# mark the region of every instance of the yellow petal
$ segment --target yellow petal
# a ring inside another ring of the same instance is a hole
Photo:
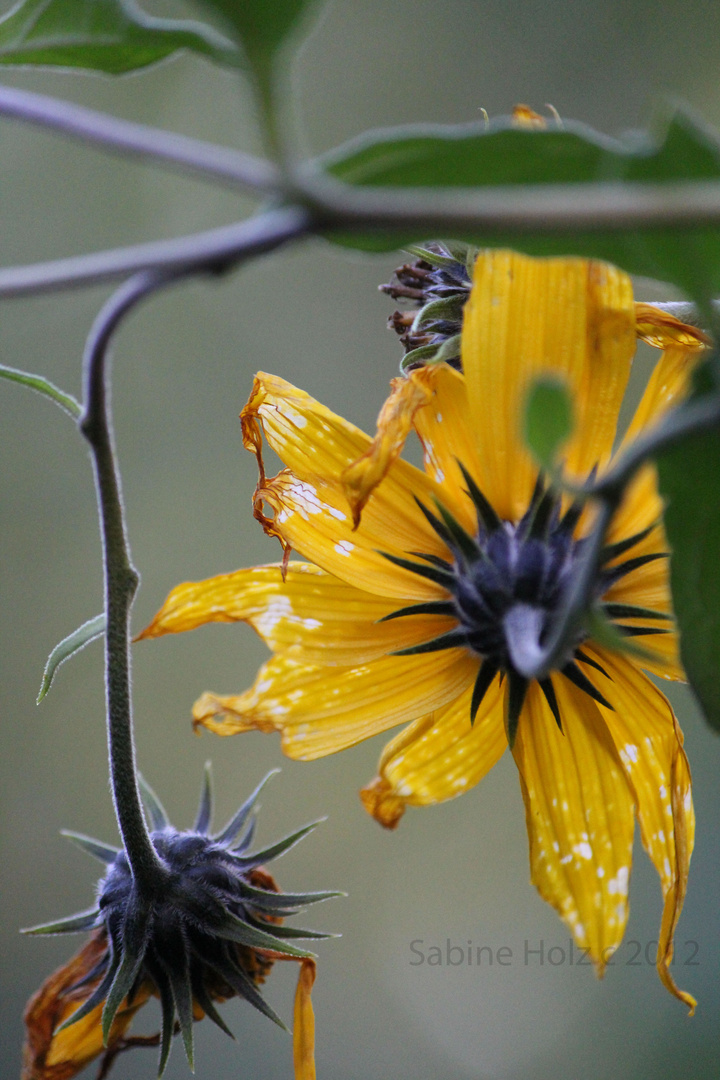
[[[638,556],[669,551],[668,545],[661,519],[662,503],[658,492],[655,466],[647,465],[640,470],[626,490],[623,501],[608,530],[608,542],[613,543],[630,537],[643,531],[655,522],[659,523],[646,536],[622,555],[607,565],[611,567]],[[630,604],[648,608],[664,614],[673,614],[669,575],[669,559],[665,557],[635,568],[613,585],[602,598],[608,602]],[[643,667],[662,677],[674,680],[685,680],[685,674],[680,660],[677,636],[673,624],[658,622],[658,626],[672,626],[671,632],[632,640],[652,655],[648,659],[636,661]],[[628,625],[647,624],[647,620],[622,619]]]
[[[426,407],[419,409],[415,415],[414,425],[423,447],[425,468],[428,474],[443,489],[443,499],[467,530],[474,534],[477,528],[476,514],[466,493],[467,486],[458,463],[462,463],[466,470],[480,483],[481,469],[477,451],[477,436],[468,401],[466,382],[463,375],[444,364],[428,366],[412,373],[410,377],[421,382],[431,395]]]
[[[602,466],[609,460],[619,410],[635,349],[635,314],[629,277],[607,264],[577,259],[534,259],[507,251],[482,252],[476,262],[473,287],[463,316],[462,359],[481,468],[476,480],[500,516],[515,521],[526,511],[537,471],[524,444],[521,425],[525,398],[534,379],[550,373],[566,382],[575,402],[575,432],[562,452],[570,476],[585,478],[595,464]]]
[[[702,348],[710,344],[708,337],[697,327],[684,323],[668,312],[659,309],[652,304],[636,302],[635,306],[636,324],[636,331],[639,338],[654,347],[665,349],[677,344],[692,349]]]
[[[450,704],[417,720],[387,744],[381,756],[378,775],[361,793],[361,798],[367,810],[382,824],[390,828],[395,828],[406,806],[432,805],[461,795],[477,784],[499,759],[507,745],[503,721],[503,693],[497,676],[488,690],[477,714],[474,725],[470,724],[471,685]]]
[[[520,773],[530,845],[531,877],[541,895],[557,909],[580,947],[588,949],[599,975],[622,939],[628,913],[628,885],[632,859],[633,821],[632,798],[616,752],[596,703],[566,679],[555,674],[553,681],[565,734],[561,733],[537,683],[531,684],[520,719],[513,753]]]
[[[615,710],[602,710],[634,796],[643,845],[660,876],[664,905],[658,952],[658,972],[665,986],[693,1010],[696,1003],[691,996],[677,988],[668,968],[673,954],[673,935],[682,908],[694,838],[694,813],[692,804],[690,772],[682,745],[682,735],[669,702],[629,658],[595,647],[587,649],[606,670],[609,679],[601,678],[601,690]]]
[[[342,480],[345,470],[366,454],[372,455],[372,440],[363,432],[285,380],[258,372],[250,399],[241,414],[245,446],[257,456],[260,472],[260,487],[264,484],[265,474],[261,451],[261,432],[296,480],[312,489],[327,488],[334,492],[333,505],[347,516],[349,507]],[[386,528],[389,536],[405,536],[411,523],[411,533],[423,535],[429,529],[417,508],[415,495],[431,506],[437,487],[418,469],[400,459],[391,461],[386,461],[387,470],[381,489],[384,497],[381,511],[374,518],[386,516]]]
[[[358,528],[354,531],[349,515],[342,508],[347,502],[337,488],[299,480],[288,472],[282,472],[258,488],[256,497],[274,511],[271,527],[285,542],[328,572],[353,586],[382,596],[403,599],[439,599],[447,596],[445,591],[436,584],[410,571],[397,567],[385,557],[385,553],[407,558],[409,553],[416,551],[447,557],[447,551],[414,502],[406,517],[392,504],[391,491],[386,482],[379,487],[367,505]]]
[[[401,453],[408,435],[412,429],[412,422],[416,411],[427,402],[429,395],[420,380],[400,377],[392,380],[390,395],[384,404],[377,421],[377,434],[361,457],[345,468],[341,477],[344,490],[352,511],[353,523],[357,527],[363,509],[372,493]]]
[[[311,760],[346,748],[399,724],[411,721],[431,710],[442,707],[465,689],[477,670],[477,660],[461,648],[439,652],[401,657],[389,656],[353,668],[303,665],[285,656],[272,657],[260,670],[254,686],[242,695],[225,697],[205,693],[193,708],[194,722],[220,734],[233,734],[253,729],[282,732],[282,750],[293,759]]]
[[[385,622],[378,621],[398,608],[398,603],[357,589],[311,564],[289,563],[284,580],[280,564],[250,568],[198,582],[181,584],[171,591],[163,606],[137,640],[190,630],[210,622],[245,622],[251,625],[273,651],[285,653],[303,663],[345,665],[362,663],[439,636],[456,623],[447,616],[415,615]]]
[[[316,966],[314,960],[307,958],[302,960],[300,967],[294,1005],[293,1038],[293,1056],[295,1080],[316,1080],[315,1055],[315,1021],[311,998],[311,992],[316,976]]]
[[[692,374],[704,352],[702,347],[694,349],[675,344],[669,346],[664,352],[654,369],[623,440],[623,448],[638,435],[641,430],[657,422],[672,408],[680,404],[687,396],[691,388],[691,380]]]

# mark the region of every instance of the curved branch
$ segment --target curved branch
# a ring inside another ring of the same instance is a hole
[[[311,231],[311,215],[301,207],[292,206],[268,211],[244,221],[183,237],[0,270],[0,296],[7,297],[34,295],[58,289],[102,283],[143,271],[168,271],[175,277],[202,271],[220,273],[246,257],[267,252]]]
[[[171,279],[155,273],[144,272],[132,278],[113,294],[98,315],[88,337],[84,360],[85,382],[85,409],[79,423],[80,430],[90,444],[95,475],[101,524],[105,586],[106,642],[106,693],[110,776],[116,814],[124,846],[138,891],[149,900],[162,885],[168,873],[152,846],[142,810],[136,772],[130,689],[130,646],[129,615],[139,578],[131,562],[126,534],[119,474],[116,463],[108,401],[107,363],[110,343],[121,322],[138,303]]]
[[[156,163],[168,165],[210,181],[217,181],[266,195],[275,192],[280,184],[280,172],[269,162],[245,153],[201,140],[113,117],[97,111],[41,94],[0,86],[0,115],[35,124],[104,148],[151,159]]]
[[[361,187],[345,184],[329,176],[304,169],[295,180],[300,199],[316,213],[323,231],[378,229],[388,233],[414,231],[427,235],[442,235],[482,231],[490,237],[499,232],[506,236],[534,233],[564,234],[580,230],[590,232],[659,226],[674,228],[720,223],[720,181],[684,181],[647,183],[616,181],[515,185],[444,189]]]

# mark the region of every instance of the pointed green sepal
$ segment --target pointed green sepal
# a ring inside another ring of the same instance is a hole
[[[120,853],[121,849],[110,846],[88,836],[68,830],[61,830],[61,835],[69,840],[78,847],[98,860],[107,865],[112,864]]]
[[[140,970],[143,961],[144,949],[130,949],[129,944],[125,944],[121,960],[112,983],[108,991],[101,1018],[103,1044],[107,1046],[111,1028],[117,1012],[120,1006],[132,988]]]
[[[221,938],[254,948],[275,951],[299,958],[315,957],[314,953],[286,944],[272,933],[259,929],[236,916],[228,912],[220,925],[214,928],[215,934]]]
[[[207,835],[209,831],[212,819],[213,800],[212,789],[212,773],[211,764],[208,760],[204,765],[203,783],[197,816],[193,828],[194,831],[202,835]]]
[[[307,825],[272,845],[251,855],[235,857],[236,863],[242,866],[253,867],[269,862],[283,854],[295,845],[306,835],[327,819],[321,818]]]
[[[96,907],[54,922],[21,929],[20,933],[29,935],[58,934],[86,932],[96,927],[100,909]]]
[[[249,797],[241,806],[226,825],[222,831],[213,837],[214,841],[222,845],[228,845],[232,843],[244,826],[255,806],[260,794],[270,779],[279,773],[280,769],[276,768],[269,771],[256,787]]]
[[[166,828],[170,824],[168,816],[159,798],[142,775],[138,772],[138,783],[146,806],[150,817],[152,831],[161,831]]]

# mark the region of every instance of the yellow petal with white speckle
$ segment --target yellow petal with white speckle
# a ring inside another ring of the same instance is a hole
[[[643,845],[648,853],[660,877],[664,901],[664,909],[658,953],[658,971],[665,985],[692,1010],[696,1002],[690,995],[678,990],[668,969],[673,950],[672,938],[685,895],[690,858],[694,841],[694,819],[689,772],[680,730],[669,702],[628,658],[593,646],[586,651],[601,663],[610,678],[599,677],[598,684],[615,711],[602,710],[608,730],[613,739],[634,796]]]
[[[569,927],[578,945],[588,950],[600,974],[621,942],[628,914],[628,887],[632,860],[633,802],[616,750],[595,701],[557,673],[552,678],[564,729],[561,733],[537,683],[530,685],[520,720],[513,753],[520,773],[529,839],[532,880],[543,897],[554,906]]]
[[[289,545],[330,573],[353,586],[384,596],[410,600],[441,599],[447,595],[440,586],[394,564],[385,557],[385,553],[406,558],[410,552],[418,550],[447,558],[447,550],[427,524],[418,507],[414,504],[414,513],[425,525],[414,533],[410,522],[401,530],[405,519],[394,518],[395,529],[389,527],[393,512],[393,507],[377,494],[370,499],[357,530],[353,530],[350,516],[341,509],[346,499],[333,487],[301,482],[289,472],[282,472],[259,488],[256,497],[273,510],[272,529]]]
[[[463,649],[408,656],[387,656],[369,663],[348,668],[300,664],[286,656],[277,655],[263,665],[252,688],[239,696],[222,697],[205,693],[193,707],[194,722],[221,734],[232,734],[253,729],[282,732],[282,750],[293,759],[310,760],[338,751],[397,725],[415,719],[426,707],[441,708],[460,694],[474,678],[479,663]]]
[[[432,805],[458,796],[474,787],[497,762],[507,746],[503,720],[503,693],[497,676],[486,693],[473,725],[469,721],[473,685],[450,704],[417,720],[387,744],[380,759],[378,776],[361,793],[362,800],[369,812],[386,827],[395,828],[406,806]]]
[[[151,623],[135,640],[141,640],[189,630],[211,622],[248,622],[272,650],[284,653],[305,664],[356,665],[437,637],[456,624],[447,616],[421,615],[384,622],[379,621],[397,608],[397,602],[355,588],[311,564],[289,563],[284,578],[281,564],[251,568],[197,582],[184,583],[173,590]]]
[[[369,436],[285,380],[263,373],[257,373],[251,396],[241,415],[245,446],[257,456],[260,472],[260,486],[264,484],[265,474],[261,451],[261,432],[295,479],[310,490],[326,489],[333,494],[329,502],[352,522],[352,513],[343,482],[344,472],[366,454],[372,455],[372,441]],[[390,543],[402,545],[407,537],[428,536],[432,542],[433,533],[415,504],[416,496],[430,506],[439,489],[421,470],[402,460],[390,460],[391,454],[383,461],[384,476],[381,490],[374,493],[365,512],[370,513],[375,527],[384,521],[384,534]]]

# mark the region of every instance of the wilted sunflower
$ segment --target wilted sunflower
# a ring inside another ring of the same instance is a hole
[[[626,927],[634,822],[637,816],[644,845],[660,876],[664,902],[656,966],[664,985],[693,1008],[693,998],[677,989],[669,971],[673,935],[685,893],[694,827],[689,768],[672,707],[640,667],[665,678],[682,679],[671,607],[662,507],[651,465],[638,472],[612,522],[593,596],[599,610],[649,655],[642,660],[580,634],[552,673],[538,682],[524,680],[513,663],[519,634],[541,639],[576,572],[591,514],[545,490],[521,433],[522,406],[529,386],[540,374],[564,380],[575,402],[575,430],[562,452],[566,478],[580,482],[607,469],[638,335],[664,350],[624,439],[624,445],[681,399],[704,340],[699,332],[633,299],[630,279],[612,266],[578,259],[533,260],[504,250],[479,255],[461,329],[462,374],[443,364],[423,367],[394,382],[373,440],[284,380],[260,373],[242,416],[245,444],[257,454],[260,470],[254,514],[284,546],[287,566],[258,567],[175,588],[143,638],[185,630],[213,621],[247,621],[276,653],[261,669],[253,687],[240,696],[203,695],[194,707],[195,722],[223,735],[254,729],[281,732],[284,753],[305,761],[335,752],[401,723],[409,725],[384,748],[377,777],[361,792],[365,806],[384,826],[395,827],[406,807],[438,803],[467,791],[489,771],[511,741],[526,809],[532,880],[602,971]],[[425,473],[397,457],[412,427],[423,445]],[[261,432],[288,468],[267,479],[261,457]],[[290,547],[302,552],[312,563],[287,562]]]
[[[313,1011],[310,995],[316,972],[312,954],[293,945],[293,939],[322,938],[330,935],[283,925],[285,916],[296,914],[299,908],[340,893],[284,894],[261,864],[283,854],[315,826],[308,826],[259,852],[249,852],[255,829],[254,809],[264,780],[218,834],[210,834],[212,799],[208,767],[194,829],[182,832],[173,828],[153,791],[142,781],[152,824],[151,841],[165,871],[161,888],[151,900],[138,894],[126,852],[73,832],[65,834],[108,868],[98,885],[96,906],[89,910],[24,932],[35,934],[57,934],[93,931],[87,943],[32,996],[25,1011],[26,1037],[21,1080],[70,1080],[98,1056],[102,1056],[98,1078],[105,1078],[118,1052],[140,1045],[160,1045],[158,1077],[165,1071],[174,1034],[181,1034],[189,1065],[193,1068],[193,1022],[206,1016],[232,1037],[214,1003],[239,996],[282,1027],[286,1027],[259,991],[276,959],[301,963],[294,1009],[294,1063],[296,1080],[315,1080]],[[162,1028],[158,1036],[126,1036],[135,1014],[153,995],[161,1000]]]

